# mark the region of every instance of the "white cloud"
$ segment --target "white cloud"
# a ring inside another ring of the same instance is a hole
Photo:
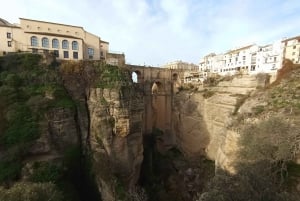
[[[300,35],[300,5],[297,0],[277,0],[271,1],[249,0],[213,0],[209,1],[197,0],[87,0],[50,0],[10,0],[10,10],[5,6],[0,8],[1,17],[11,22],[18,22],[18,17],[22,17],[82,26],[88,31],[100,36],[104,40],[109,41],[111,50],[124,52],[128,62],[136,64],[156,65],[179,59],[191,62],[198,62],[201,57],[211,52],[221,52],[235,47],[253,42],[262,43],[267,43],[282,37]]]

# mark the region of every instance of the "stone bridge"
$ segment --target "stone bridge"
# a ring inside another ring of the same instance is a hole
[[[184,71],[180,70],[168,69],[155,67],[151,67],[132,65],[127,65],[127,67],[131,72],[136,74],[137,78],[137,85],[143,90],[144,94],[145,111],[144,122],[144,133],[151,133],[153,128],[158,128],[163,131],[167,135],[171,135],[172,127],[172,114],[173,94],[177,92],[183,81],[183,77]]]

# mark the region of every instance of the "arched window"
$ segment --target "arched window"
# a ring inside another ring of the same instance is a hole
[[[78,42],[77,41],[73,41],[72,44],[72,50],[78,50]]]
[[[59,42],[58,39],[53,39],[52,42],[52,48],[57,48],[58,50],[59,46]]]
[[[31,46],[38,46],[38,40],[36,36],[32,36],[31,39]]]
[[[49,48],[49,42],[48,38],[44,37],[42,39],[42,47]]]
[[[62,43],[62,49],[68,49],[69,48],[69,44],[67,40],[63,40]]]

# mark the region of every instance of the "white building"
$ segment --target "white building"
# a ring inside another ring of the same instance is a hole
[[[285,55],[293,61],[300,62],[300,37],[295,37],[297,38],[287,39],[284,43],[280,40],[268,45],[264,46],[260,46],[253,44],[234,49],[227,52],[223,54],[218,54],[212,53],[203,57],[200,61],[200,71],[208,72],[213,73],[217,73],[220,75],[233,75],[237,73],[257,74],[258,73],[270,73],[277,72],[277,70],[281,68],[283,60],[284,48],[284,44],[288,45],[289,48],[293,50],[286,51]]]
[[[221,68],[219,73],[222,75],[227,75],[225,74],[232,75],[241,71],[248,71],[248,70],[250,67],[251,63],[251,59],[254,45],[250,45],[246,46],[234,49],[229,51],[224,54],[224,64],[223,68]]]
[[[215,63],[215,58],[216,54],[215,53],[211,53],[203,57],[200,61],[199,66],[199,70],[205,72],[212,72],[214,71]]]
[[[281,41],[277,41],[272,44],[267,45],[263,46],[256,46],[254,50],[255,50],[252,54],[251,67],[249,73],[249,74],[266,73],[273,73],[277,72],[277,70],[281,68],[283,59],[283,54],[284,46],[282,42]]]

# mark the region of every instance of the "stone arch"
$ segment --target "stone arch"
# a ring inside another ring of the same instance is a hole
[[[132,77],[132,81],[135,83],[142,83],[143,79],[142,81],[142,73],[140,71],[136,70],[131,73]]]
[[[173,81],[177,81],[179,77],[177,73],[173,73],[172,78]]]

